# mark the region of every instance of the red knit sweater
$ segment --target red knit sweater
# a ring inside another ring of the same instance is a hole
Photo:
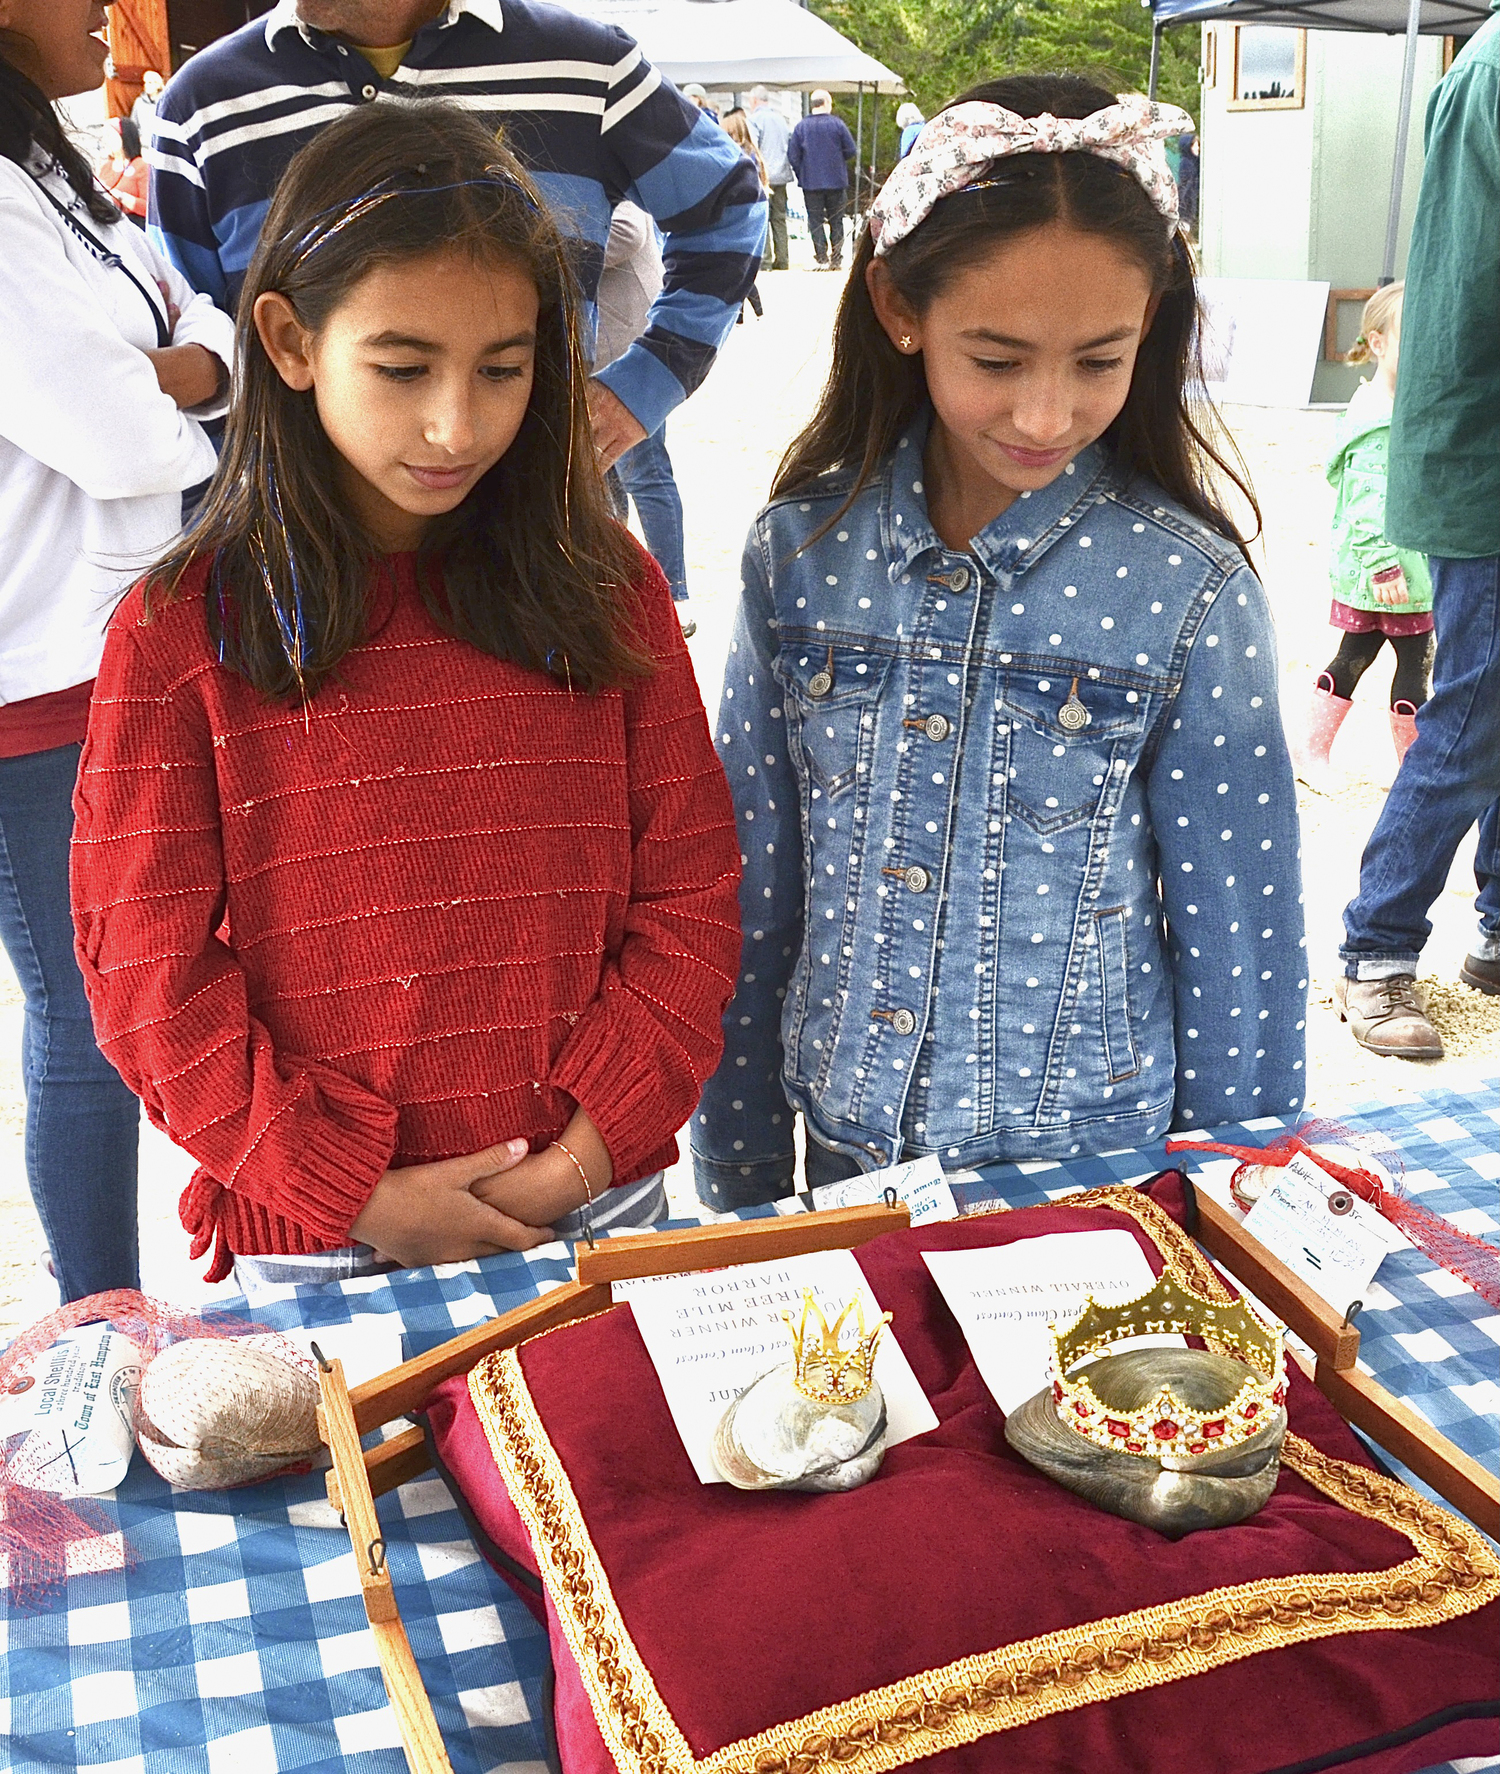
[[[314,1252],[350,1243],[350,1227],[386,1168],[466,1154],[517,1134],[544,1148],[581,1104],[597,1124],[622,1185],[663,1166],[721,1052],[721,1014],[733,988],[739,948],[738,857],[730,799],[665,582],[644,553],[638,587],[655,674],[593,697],[489,656],[439,630],[419,599],[412,556],[393,557],[376,591],[373,631],[304,709],[268,703],[210,650],[203,599],[206,565],[184,580],[184,599],[144,622],[140,587],[125,599],[107,633],[77,790],[72,882],[78,947],[101,1047],[160,1127],[201,1164],[180,1205],[196,1256],[216,1242],[211,1279],[227,1274],[232,1253]]]

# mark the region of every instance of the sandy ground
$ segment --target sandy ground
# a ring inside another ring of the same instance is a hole
[[[795,270],[761,278],[766,318],[739,326],[703,390],[670,423],[668,437],[686,507],[689,577],[700,631],[691,646],[706,703],[714,709],[734,610],[741,544],[783,449],[813,405],[824,373],[830,325],[840,279]],[[1307,910],[1312,968],[1310,1104],[1326,1113],[1351,1100],[1402,1095],[1469,1079],[1484,1062],[1492,1072],[1500,1052],[1500,1001],[1458,986],[1455,975],[1474,925],[1473,839],[1464,846],[1438,906],[1424,967],[1432,1010],[1449,1048],[1445,1061],[1417,1063],[1375,1058],[1355,1045],[1331,1008],[1341,910],[1355,888],[1360,853],[1395,768],[1385,715],[1389,666],[1382,660],[1367,676],[1334,756],[1348,777],[1335,797],[1303,797]],[[1264,572],[1279,628],[1285,705],[1294,715],[1336,644],[1327,625],[1326,541],[1331,497],[1322,470],[1336,414],[1236,407],[1226,415],[1250,467],[1265,515]],[[52,1305],[35,1259],[43,1241],[25,1187],[19,1066],[21,1008],[14,980],[0,957],[0,1335]],[[141,1146],[143,1285],[182,1304],[206,1297],[175,1215],[175,1202],[192,1166],[163,1137],[144,1126]],[[682,1167],[669,1180],[675,1197],[692,1195]]]

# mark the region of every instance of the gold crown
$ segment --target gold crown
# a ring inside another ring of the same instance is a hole
[[[1243,1444],[1264,1429],[1287,1396],[1284,1346],[1280,1329],[1266,1322],[1244,1302],[1213,1302],[1163,1274],[1149,1291],[1117,1306],[1102,1306],[1090,1298],[1065,1332],[1052,1324],[1052,1394],[1062,1423],[1106,1451],[1151,1457],[1195,1455]],[[1131,1412],[1111,1410],[1099,1401],[1085,1373],[1070,1378],[1067,1371],[1080,1359],[1127,1337],[1179,1333],[1201,1336],[1213,1349],[1247,1364],[1248,1377],[1227,1405],[1204,1411],[1186,1405],[1164,1386],[1151,1401]]]
[[[862,1302],[858,1296],[844,1307],[831,1329],[811,1289],[804,1289],[801,1322],[794,1324],[790,1310],[782,1313],[791,1333],[795,1366],[794,1385],[805,1397],[822,1404],[834,1405],[855,1402],[870,1390],[877,1345],[893,1314],[886,1312],[868,1332],[864,1320]],[[857,1313],[857,1333],[854,1343],[845,1349],[840,1340],[842,1329],[851,1312]],[[817,1342],[809,1339],[809,1315],[815,1315]]]

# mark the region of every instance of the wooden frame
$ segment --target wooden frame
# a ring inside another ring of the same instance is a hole
[[[388,1572],[373,1498],[425,1472],[430,1463],[422,1429],[411,1426],[365,1451],[360,1437],[416,1410],[440,1381],[468,1371],[486,1355],[608,1307],[611,1281],[672,1274],[835,1249],[850,1249],[910,1224],[907,1208],[899,1202],[613,1238],[576,1250],[578,1278],[351,1390],[338,1360],[321,1363],[319,1429],[334,1461],[326,1479],[329,1500],[344,1518],[354,1547],[365,1606],[412,1774],[451,1774],[451,1767],[405,1634]],[[1313,1351],[1314,1361],[1302,1368],[1339,1411],[1489,1535],[1500,1538],[1500,1481],[1357,1367],[1359,1328],[1343,1319],[1211,1197],[1199,1190],[1196,1238],[1221,1267],[1288,1325]]]
[[[1338,313],[1340,304],[1346,302],[1366,302],[1375,292],[1374,287],[1330,289],[1324,320],[1322,361],[1345,361],[1338,350]]]
[[[326,1480],[329,1500],[344,1518],[355,1552],[367,1617],[376,1641],[382,1672],[412,1774],[453,1774],[432,1709],[410,1650],[388,1574],[373,1498],[421,1474],[430,1463],[422,1429],[412,1426],[365,1452],[359,1437],[417,1409],[440,1381],[469,1370],[487,1354],[517,1345],[540,1332],[598,1312],[611,1304],[610,1281],[776,1259],[817,1251],[855,1247],[888,1231],[910,1227],[909,1210],[900,1203],[843,1209],[609,1239],[593,1248],[576,1247],[578,1279],[474,1329],[350,1391],[338,1360],[320,1362],[319,1430],[334,1459]]]
[[[1234,25],[1231,65],[1231,79],[1226,105],[1227,111],[1258,111],[1302,109],[1306,101],[1306,56],[1307,34],[1305,29],[1275,26]],[[1291,96],[1275,98],[1239,98],[1241,31],[1256,29],[1295,29],[1294,60],[1294,92]]]

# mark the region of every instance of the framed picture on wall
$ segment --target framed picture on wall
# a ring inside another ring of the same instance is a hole
[[[1233,27],[1233,78],[1226,108],[1233,111],[1301,108],[1305,104],[1306,30],[1285,27],[1240,25]]]

